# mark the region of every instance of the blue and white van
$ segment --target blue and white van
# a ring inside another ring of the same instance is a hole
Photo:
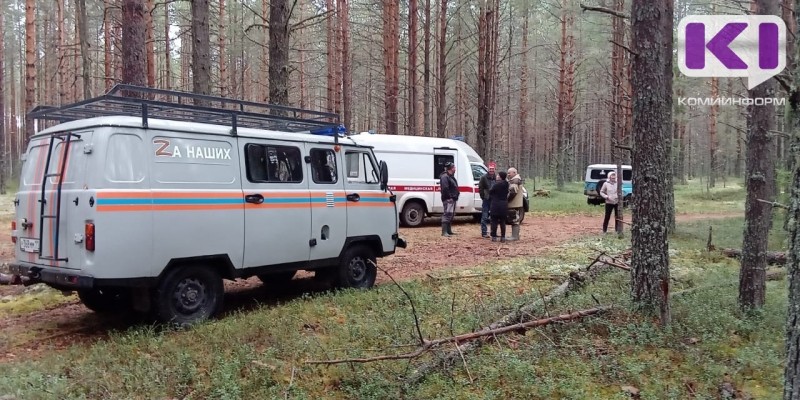
[[[617,171],[617,165],[613,164],[594,164],[587,166],[584,187],[584,193],[587,197],[587,204],[592,205],[599,205],[604,204],[604,199],[600,196],[599,192],[606,180],[609,173]],[[629,204],[633,190],[632,175],[632,167],[629,165],[622,165],[622,179],[623,201],[624,207]]]

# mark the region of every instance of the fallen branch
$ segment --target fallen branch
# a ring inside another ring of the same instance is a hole
[[[494,275],[498,275],[496,274],[478,273],[474,274],[456,275],[438,277],[434,276],[427,272],[426,276],[433,280],[443,280],[462,279],[466,278],[485,277]]]
[[[640,55],[626,46],[617,42],[613,40],[609,40],[609,42],[615,45],[620,47],[625,50],[632,55],[636,56]],[[615,146],[617,147],[624,148],[622,147],[627,147],[628,151],[632,149],[628,146]]]
[[[768,265],[785,265],[787,261],[787,254],[783,252],[767,252],[767,261]],[[732,258],[741,259],[741,250],[729,248],[726,248],[721,251],[726,256]]]
[[[782,208],[788,210],[789,210],[789,207],[786,205],[780,203],[774,202],[769,201],[761,199],[757,199],[757,201],[763,203],[771,205],[773,207]]]
[[[425,340],[421,331],[419,320],[415,307],[413,300],[409,294],[405,290],[387,271],[380,267],[374,262],[372,260],[368,260],[369,264],[370,263],[389,277],[392,282],[397,286],[406,297],[408,299],[411,306],[415,324],[416,329],[420,343],[424,343]]]
[[[621,264],[612,261],[601,259],[599,259],[595,262],[598,262],[617,268],[627,271],[631,271],[631,267],[627,265]]]
[[[530,280],[537,281],[551,281],[562,282],[566,277],[562,275],[531,275],[527,278]]]
[[[580,6],[583,11],[591,11],[603,13],[618,17],[625,19],[627,19],[630,17],[628,15],[618,11],[613,10],[608,8],[596,6],[587,6],[581,3]]]
[[[607,312],[612,308],[609,306],[602,306],[595,308],[577,311],[569,314],[563,314],[558,316],[505,326],[500,328],[463,334],[455,336],[431,340],[425,340],[422,346],[413,352],[395,355],[390,355],[362,358],[355,358],[328,360],[308,360],[304,362],[307,364],[319,364],[328,365],[346,363],[364,363],[387,360],[391,360],[410,359],[415,358],[443,344],[450,343],[454,343],[458,346],[459,343],[473,340],[489,336],[494,336],[547,325],[557,322],[563,322],[576,320],[582,318]]]
[[[599,258],[605,255],[606,251],[601,251],[599,256],[587,267],[585,272],[579,272],[573,271],[569,273],[569,279],[567,279],[540,300],[523,306],[507,314],[497,321],[483,328],[478,332],[483,332],[518,323],[528,320],[544,306],[557,298],[567,295],[571,291],[581,287],[593,280],[603,272],[610,270],[604,263],[598,263]],[[449,352],[448,354],[418,368],[407,381],[411,384],[416,384],[423,380],[430,372],[440,367],[452,365],[460,358],[459,352]],[[461,349],[464,353],[476,350],[483,344],[484,340],[476,340],[467,344]],[[627,252],[622,252],[622,256],[626,256]]]

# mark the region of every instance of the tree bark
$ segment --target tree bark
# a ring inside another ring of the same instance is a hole
[[[68,103],[67,94],[68,85],[66,76],[67,62],[65,55],[66,42],[65,37],[65,23],[64,25],[65,16],[64,9],[65,5],[63,0],[56,0],[57,37],[56,39],[57,43],[57,51],[58,57],[56,69],[57,73],[56,86],[59,96],[59,105],[65,105]]]
[[[11,162],[13,150],[7,150],[8,141],[6,136],[5,121],[5,88],[4,84],[5,76],[5,45],[4,40],[0,40],[0,194],[6,195],[6,175]],[[4,17],[4,13],[0,11],[0,32],[5,32]],[[5,2],[0,0],[0,10],[5,10]]]
[[[280,105],[289,105],[288,91],[289,87],[289,65],[288,61],[289,49],[289,10],[286,0],[271,0],[270,6],[269,53],[270,61],[269,65],[270,97],[270,103]]]
[[[441,0],[441,5],[439,15],[438,50],[437,61],[438,59],[437,76],[437,97],[438,95],[437,108],[436,129],[438,137],[446,137],[447,121],[447,111],[448,107],[447,100],[447,51],[446,47],[447,43],[446,37],[447,31],[447,16],[448,0]]]
[[[709,122],[709,173],[708,186],[711,188],[715,187],[716,179],[716,175],[718,170],[717,159],[717,148],[718,144],[717,131],[717,120],[719,112],[719,105],[711,104],[710,108],[708,124]],[[719,97],[719,79],[715,77],[712,77],[711,82],[711,96],[714,100]]]
[[[431,46],[431,0],[425,0],[425,6],[424,40],[423,83],[423,128],[426,135],[430,134],[432,130],[432,115],[430,83],[431,68],[430,64]],[[446,2],[446,0],[441,1]]]
[[[191,0],[192,28],[192,72],[193,92],[198,94],[211,95],[211,69],[210,46],[209,17],[209,0]],[[207,104],[207,102],[195,100],[195,104]]]
[[[762,308],[765,301],[766,279],[766,256],[768,248],[768,238],[772,217],[772,206],[758,201],[758,199],[774,201],[774,193],[772,189],[775,184],[775,144],[770,132],[775,129],[775,110],[773,106],[763,106],[750,105],[747,110],[747,139],[745,180],[747,192],[745,207],[745,222],[739,288],[739,306],[745,310]],[[775,97],[775,81],[770,79],[749,91],[749,97],[754,98]],[[755,5],[759,15],[775,15],[778,11],[776,2],[771,0],[756,0]]]
[[[335,91],[334,84],[334,70],[336,65],[334,51],[334,37],[336,34],[334,27],[334,5],[333,0],[326,0],[326,9],[330,14],[326,21],[327,31],[326,43],[327,49],[327,98],[326,96],[327,104],[326,108],[327,112],[334,112],[334,95]]]
[[[646,314],[659,316],[662,326],[669,325],[671,317],[669,298],[670,281],[667,231],[665,223],[667,217],[665,172],[669,167],[665,145],[670,134],[672,118],[673,0],[634,0],[631,5],[633,50],[637,55],[632,58],[633,117],[633,179],[636,183],[637,191],[633,199],[632,240],[632,298],[640,310]]]
[[[85,0],[76,0],[76,16],[79,34],[80,47],[82,62],[83,98],[87,99],[91,98],[91,83],[90,74],[91,68],[90,47],[87,29],[88,20]]]
[[[25,146],[34,132],[33,120],[26,115],[33,107],[35,103],[36,73],[35,60],[36,62],[36,31],[35,18],[36,14],[35,10],[36,6],[35,0],[26,0],[25,13],[25,108],[24,112],[25,116],[25,133],[24,140]]]
[[[417,104],[418,100],[417,57],[417,50],[418,40],[417,36],[418,26],[418,0],[409,0],[408,50],[407,80],[408,96],[407,100],[408,104],[408,115],[406,115],[406,126],[407,134],[412,135],[421,135],[417,124],[418,116]],[[429,132],[424,133],[429,135]]]
[[[350,47],[349,6],[347,0],[339,0],[339,6],[341,34],[341,40],[342,92],[343,114],[343,120],[344,124],[347,129],[352,129],[353,120],[352,87],[352,77]]]
[[[165,82],[163,87],[168,90],[172,89],[171,52],[170,25],[170,4],[166,3],[164,6],[164,32],[165,44],[164,53],[165,73],[164,78]]]
[[[113,66],[113,50],[112,52],[113,41],[111,25],[111,14],[112,10],[111,5],[111,0],[104,0],[103,28],[104,42],[104,65],[105,87],[106,91],[110,90],[114,83]]]
[[[399,52],[399,34],[398,30],[399,18],[399,5],[395,2],[384,2],[383,18],[384,30],[383,36],[384,52],[385,94],[385,115],[386,133],[394,135],[398,134],[398,104],[399,82],[399,70],[398,66]]]
[[[228,55],[226,49],[226,24],[225,20],[226,16],[225,11],[225,0],[219,0],[218,33],[219,63],[218,61],[219,69],[219,73],[220,77],[219,80],[220,96],[224,97],[228,97],[228,76],[227,59]]]
[[[495,49],[497,29],[496,24],[498,9],[494,0],[481,0],[480,13],[478,24],[478,80],[477,139],[476,151],[484,159],[494,159],[494,141],[492,129],[492,111],[494,103],[496,55]]]
[[[154,20],[153,16],[154,4],[154,0],[146,0],[145,18],[146,24],[146,37],[145,41],[146,45],[147,79],[147,86],[152,87],[156,87],[155,77],[156,73],[155,68]],[[84,0],[75,0],[78,1],[86,1]]]
[[[147,81],[146,72],[146,64],[145,37],[146,33],[145,6],[144,0],[123,0],[122,18],[122,82],[126,84],[145,86]],[[125,95],[132,95],[130,92]]]

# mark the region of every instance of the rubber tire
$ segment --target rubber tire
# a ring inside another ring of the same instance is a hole
[[[425,209],[419,202],[415,201],[410,201],[405,204],[401,213],[400,218],[401,223],[405,226],[410,227],[416,227],[422,225],[425,217]],[[409,214],[417,215],[419,217],[416,219],[412,219]]]
[[[364,245],[353,245],[347,249],[341,257],[336,276],[336,286],[340,288],[370,289],[374,285],[377,273],[376,263],[376,259],[372,250],[368,247]],[[369,259],[373,263],[368,263]]]
[[[84,289],[78,290],[78,296],[82,303],[89,309],[100,314],[109,314],[124,311],[132,310],[132,300],[130,292],[124,289],[114,288],[95,288],[91,289]]]
[[[188,265],[178,267],[171,270],[163,277],[154,293],[154,306],[155,316],[158,321],[180,327],[188,327],[212,318],[222,309],[224,294],[224,288],[222,279],[217,271],[207,266],[194,266]],[[200,299],[196,301],[202,303],[189,305],[196,310],[185,312],[178,309],[178,305],[174,298],[181,285],[190,285],[187,289],[193,289],[199,293]]]
[[[600,179],[602,180],[598,181],[595,187],[595,189],[597,196],[600,196],[600,192],[602,188],[606,181],[605,179]]]
[[[267,286],[279,286],[287,283],[293,279],[297,272],[298,271],[282,271],[274,273],[268,273],[258,275],[258,278]]]

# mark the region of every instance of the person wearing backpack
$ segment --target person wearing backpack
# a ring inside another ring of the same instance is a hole
[[[522,184],[522,180],[516,169],[512,167],[508,169],[509,192],[508,197],[508,218],[509,222],[512,226],[512,232],[511,237],[506,240],[510,241],[517,241],[520,237],[520,225],[521,221],[524,217],[524,187]]]
[[[599,193],[601,197],[605,200],[605,214],[603,224],[603,233],[607,233],[608,224],[612,210],[615,215],[615,231],[618,231],[619,225],[619,203],[617,187],[616,172],[610,172],[608,175],[608,179],[603,185]]]

